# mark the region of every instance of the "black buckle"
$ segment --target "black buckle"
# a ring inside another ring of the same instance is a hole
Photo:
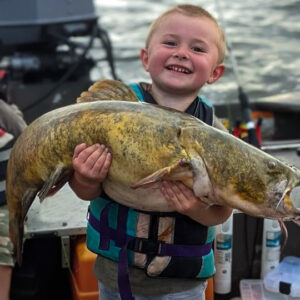
[[[133,247],[129,247],[134,249],[131,250],[138,252],[150,255],[159,255],[159,254],[161,251],[161,247],[164,242],[160,241],[153,241],[149,239],[143,238],[136,238],[133,240],[134,244]]]

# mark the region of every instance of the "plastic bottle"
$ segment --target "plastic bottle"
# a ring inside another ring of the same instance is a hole
[[[233,214],[224,223],[216,226],[216,235],[214,247],[215,262],[216,268],[216,272],[214,276],[214,292],[218,294],[225,294],[230,293],[231,289],[232,260],[232,248],[233,226]]]
[[[261,278],[263,279],[266,274],[273,269],[278,266],[280,260],[281,236],[281,232],[279,224],[277,220],[265,219],[264,218],[263,235],[262,248],[261,271]]]

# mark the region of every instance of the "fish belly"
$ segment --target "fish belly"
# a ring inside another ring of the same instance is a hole
[[[169,212],[173,210],[168,204],[160,190],[161,183],[159,182],[150,186],[152,187],[134,189],[128,186],[120,183],[107,180],[103,183],[103,187],[106,194],[117,202],[126,206],[136,209],[144,211],[150,211]]]

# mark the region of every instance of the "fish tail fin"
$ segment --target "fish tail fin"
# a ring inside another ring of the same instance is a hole
[[[122,101],[137,102],[139,101],[133,90],[127,85],[117,80],[106,79],[99,81],[95,82],[88,90],[84,92],[78,97],[76,101],[77,103],[97,101],[106,100],[115,100]]]
[[[24,225],[21,216],[17,217],[11,218],[9,223],[10,237],[13,244],[14,250],[14,256],[16,259],[19,266],[21,266],[22,262],[23,239],[24,231]]]
[[[33,188],[31,189],[27,189],[22,198],[21,204],[18,208],[18,214],[13,206],[9,205],[11,201],[8,200],[9,215],[9,231],[11,240],[13,244],[14,250],[14,258],[16,258],[18,265],[21,266],[22,262],[23,239],[24,233],[24,226],[25,218],[30,207],[36,195],[38,190]],[[7,199],[11,199],[9,196]]]

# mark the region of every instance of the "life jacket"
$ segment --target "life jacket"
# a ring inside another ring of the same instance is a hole
[[[7,164],[11,150],[12,147],[15,141],[15,139],[13,135],[1,129],[0,130],[0,205],[4,205],[6,203],[5,194],[5,183]]]
[[[174,212],[168,213],[139,211],[114,202],[109,196],[104,193],[101,196],[92,201],[89,206],[87,233],[87,248],[95,253],[118,262],[118,280],[120,292],[126,299],[132,299],[128,275],[128,264],[145,270],[146,274],[151,277],[201,278],[205,279],[214,275],[215,271],[212,243],[215,235],[215,228],[205,226],[184,215]],[[199,97],[198,99],[201,106],[204,121],[212,126],[213,114],[212,107],[206,101]],[[144,101],[142,89],[137,85],[130,85],[140,101]]]
[[[212,105],[206,98],[202,96],[198,96],[197,106],[194,112],[193,111],[193,116],[201,120],[207,124],[212,125],[213,123],[213,109]],[[141,85],[137,84],[131,84],[129,85],[135,93],[138,98],[141,102],[145,102],[147,95],[143,88],[141,88]]]

